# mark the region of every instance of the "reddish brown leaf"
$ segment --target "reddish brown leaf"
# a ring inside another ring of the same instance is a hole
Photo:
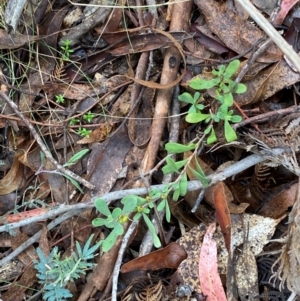
[[[4,218],[2,219],[4,219],[6,223],[12,223],[27,219],[32,217],[41,215],[49,211],[49,209],[45,208],[38,208],[40,209],[35,209],[31,210],[16,214],[9,215]],[[0,224],[3,224],[3,221],[0,221]]]
[[[156,270],[160,269],[165,268],[177,269],[179,265],[183,260],[187,258],[186,252],[178,243],[172,242],[166,247],[162,249],[153,252],[144,256],[135,259],[123,265],[121,269],[121,273],[125,273],[136,270]]]
[[[200,284],[202,289],[202,293],[207,297],[206,301],[226,301],[226,297],[218,271],[217,258],[217,246],[215,241],[213,238],[213,233],[215,232],[216,226],[213,222],[207,229],[206,233],[204,237],[203,242],[200,253],[199,268],[199,276]]]
[[[230,248],[231,238],[231,222],[230,213],[227,204],[225,192],[223,186],[221,182],[219,182],[214,188],[213,193],[214,203],[216,210],[216,218],[218,222],[220,225],[224,238],[226,247],[229,253]]]
[[[283,0],[281,3],[279,12],[277,14],[273,22],[274,25],[281,25],[284,20],[286,16],[290,10],[299,0]]]

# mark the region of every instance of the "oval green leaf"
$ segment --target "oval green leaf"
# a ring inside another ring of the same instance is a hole
[[[187,151],[194,150],[196,146],[197,145],[193,143],[187,144],[189,145],[184,145],[179,143],[169,142],[170,143],[166,143],[165,148],[168,152],[175,153],[182,153]]]

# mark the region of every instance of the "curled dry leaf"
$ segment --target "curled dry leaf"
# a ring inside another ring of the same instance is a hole
[[[19,187],[22,182],[24,173],[24,169],[22,165],[19,161],[19,156],[23,155],[23,151],[17,151],[15,154],[14,160],[11,168],[7,174],[0,182],[0,195],[5,195],[10,193],[19,188]]]
[[[125,273],[136,270],[156,270],[164,268],[177,269],[179,265],[187,256],[187,254],[183,247],[181,247],[178,243],[172,242],[166,247],[162,249],[153,252],[144,256],[135,259],[123,265],[121,269],[121,273]]]
[[[225,244],[227,250],[229,253],[231,241],[231,222],[230,213],[228,208],[227,203],[225,192],[223,186],[221,182],[217,183],[219,184],[216,184],[213,190],[213,195],[214,203],[216,211],[216,218],[221,228],[221,230],[224,236]]]
[[[257,103],[259,101],[269,98],[286,87],[294,84],[300,80],[300,74],[293,71],[283,58],[280,62],[275,65],[271,65],[258,73],[254,78],[248,81],[244,82],[247,86],[247,91],[243,94],[235,95],[235,101],[241,106]]]
[[[216,224],[214,223],[208,227],[204,237],[203,242],[200,253],[199,268],[199,276],[200,284],[202,289],[202,293],[207,296],[207,301],[227,301],[226,297],[219,273],[218,273],[217,250],[217,242],[213,239],[213,235],[216,229]]]
[[[91,133],[88,137],[85,137],[78,141],[77,140],[77,144],[84,144],[97,142],[101,142],[105,140],[107,138],[113,127],[113,126],[114,125],[107,122],[102,124],[101,124],[93,131]]]

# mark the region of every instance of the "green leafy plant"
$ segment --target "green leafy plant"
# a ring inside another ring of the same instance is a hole
[[[233,115],[233,110],[230,109],[233,105],[234,100],[233,93],[240,94],[246,92],[247,88],[244,84],[240,83],[236,84],[231,78],[238,69],[240,64],[239,60],[234,60],[225,67],[224,65],[220,66],[218,70],[212,70],[213,78],[209,80],[201,78],[193,78],[189,83],[190,87],[196,90],[206,90],[210,96],[218,101],[217,111],[212,113],[212,109],[205,111],[204,98],[198,91],[193,96],[189,93],[185,92],[179,96],[179,100],[191,105],[185,120],[190,123],[197,123],[203,121],[208,124],[209,123],[204,132],[208,136],[207,141],[208,145],[217,141],[217,139],[213,125],[214,122],[218,123],[221,119],[224,124],[224,128],[225,138],[227,142],[231,142],[237,139],[236,133],[232,127],[231,123],[241,122],[242,117],[238,115]]]
[[[49,256],[45,256],[41,249],[37,247],[38,260],[34,260],[34,266],[37,271],[37,276],[40,282],[43,286],[43,299],[47,301],[62,301],[72,297],[71,292],[66,287],[68,283],[80,278],[80,275],[85,274],[87,270],[92,268],[94,264],[88,261],[94,258],[96,252],[102,243],[102,241],[100,241],[92,247],[90,247],[93,235],[91,235],[82,249],[78,241],[76,244],[76,254],[74,251],[70,257],[62,259],[57,247],[53,248]]]
[[[179,196],[183,196],[187,193],[187,189],[188,181],[187,176],[186,169],[189,168],[193,174],[202,184],[205,188],[209,185],[209,181],[205,175],[204,171],[202,169],[197,160],[195,160],[195,164],[196,170],[190,164],[195,157],[194,155],[200,143],[200,140],[197,144],[191,143],[187,145],[182,145],[184,144],[170,142],[165,145],[165,149],[171,153],[180,154],[189,151],[194,150],[193,155],[188,158],[176,162],[170,157],[166,157],[166,165],[162,168],[163,174],[169,174],[174,173],[179,175],[176,181],[171,185],[173,192],[174,190],[173,196],[173,200],[178,201]]]
[[[80,123],[80,119],[76,118],[72,118],[70,121],[70,125],[75,125],[79,123]]]
[[[154,205],[158,211],[165,210],[166,220],[170,223],[171,215],[171,211],[169,206],[168,197],[172,191],[172,200],[177,201],[180,196],[185,196],[188,190],[188,179],[187,174],[188,168],[195,178],[201,182],[204,187],[208,187],[210,182],[206,176],[196,157],[200,145],[205,135],[195,143],[189,143],[187,146],[179,143],[166,143],[165,148],[169,153],[181,155],[182,159],[176,161],[170,155],[165,158],[166,163],[162,170],[164,174],[173,174],[177,175],[177,179],[172,183],[166,185],[163,190],[154,189],[150,191],[148,196],[142,197],[134,195],[126,196],[121,200],[122,208],[116,208],[111,211],[105,201],[100,198],[95,201],[96,208],[103,216],[95,219],[92,222],[95,227],[102,226],[112,230],[103,242],[102,247],[103,251],[108,251],[115,243],[119,235],[124,233],[123,225],[129,220],[138,220],[143,219],[149,230],[152,236],[154,245],[158,248],[161,244],[149,216]],[[218,71],[213,69],[214,78],[210,80],[196,78],[191,80],[189,84],[193,89],[200,90],[205,90],[218,101],[217,111],[212,113],[210,109],[205,113],[204,97],[197,91],[193,96],[186,92],[179,96],[180,100],[190,105],[186,119],[189,122],[194,123],[203,121],[209,123],[205,130],[205,134],[209,135],[207,139],[207,143],[214,143],[217,139],[212,123],[223,121],[225,137],[227,141],[232,141],[236,139],[236,134],[230,123],[241,121],[241,116],[233,114],[233,110],[229,108],[233,105],[233,93],[244,93],[246,90],[246,86],[242,84],[236,84],[231,78],[237,70],[239,66],[239,61],[233,61],[227,67],[221,66]],[[192,151],[193,154],[184,159],[183,153]]]
[[[93,112],[92,114],[89,110],[89,112],[83,115],[83,118],[86,122],[91,123],[91,122],[95,117],[96,116]]]
[[[171,218],[171,212],[168,201],[168,197],[171,192],[173,192],[173,200],[177,201],[179,196],[183,196],[187,193],[188,183],[186,169],[190,168],[195,177],[200,180],[205,187],[209,185],[209,181],[206,177],[199,163],[196,160],[196,169],[192,168],[189,164],[194,156],[193,157],[176,162],[170,157],[166,157],[166,164],[162,170],[165,174],[175,173],[180,175],[175,182],[166,185],[162,190],[156,189],[152,189],[146,197],[142,197],[134,195],[130,195],[125,197],[121,200],[122,208],[116,208],[111,211],[104,199],[99,198],[95,200],[95,207],[104,217],[95,218],[92,223],[94,227],[104,226],[112,230],[103,242],[102,247],[103,251],[108,251],[115,243],[119,235],[122,235],[124,231],[123,228],[124,223],[130,220],[136,221],[142,218],[152,235],[154,246],[159,248],[161,244],[154,227],[149,217],[152,208],[157,205],[156,209],[159,211],[165,210],[166,221],[170,222]],[[188,145],[184,145],[177,143],[166,143],[166,150],[170,151],[177,154],[192,150],[196,151],[200,142],[196,144],[192,143]]]
[[[79,128],[78,130],[78,134],[84,137],[89,138],[90,134],[91,134],[92,130],[88,130],[85,128]]]
[[[70,59],[70,55],[75,51],[70,48],[72,41],[68,39],[67,39],[62,42],[64,44],[61,46],[62,54],[62,60],[67,61],[71,60]]]
[[[65,101],[64,96],[61,94],[59,94],[55,96],[56,100],[56,103],[61,104],[63,104]]]
[[[87,154],[90,150],[88,149],[83,149],[73,155],[63,166],[66,167],[73,165]]]
[[[168,193],[168,187],[164,191],[155,190],[151,191],[149,195],[145,198],[134,195],[130,195],[123,198],[121,201],[123,208],[116,208],[111,211],[104,199],[98,198],[95,201],[95,207],[104,217],[95,218],[92,222],[93,226],[97,227],[102,226],[112,229],[110,233],[103,242],[102,249],[105,253],[114,245],[118,237],[124,233],[123,225],[130,219],[136,221],[140,219],[143,219],[149,230],[152,236],[155,247],[160,247],[161,245],[160,241],[156,233],[153,225],[149,217],[150,211],[154,206],[154,202],[163,199],[158,208],[159,211],[166,207],[166,218],[169,222],[171,214],[169,206],[166,201]]]

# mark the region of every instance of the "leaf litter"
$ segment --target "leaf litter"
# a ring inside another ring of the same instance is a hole
[[[299,218],[299,107],[299,72],[289,55],[283,53],[264,28],[254,22],[239,1],[177,1],[170,2],[122,2],[92,1],[88,3],[39,2],[34,9],[25,6],[18,21],[7,19],[7,3],[1,8],[0,49],[1,112],[0,133],[0,193],[1,231],[10,235],[1,241],[0,277],[3,300],[19,300],[41,296],[43,287],[36,277],[35,263],[38,246],[47,257],[57,246],[62,257],[72,256],[76,241],[88,252],[87,240],[94,234],[92,244],[110,238],[104,245],[107,250],[90,259],[96,265],[82,274],[79,280],[69,283],[68,289],[74,300],[97,298],[104,300],[270,300],[284,296],[282,300],[293,300],[300,294],[298,246]],[[215,119],[201,121],[193,125],[187,122],[184,115],[190,110],[193,97],[179,103],[178,96],[183,93],[194,93],[189,84],[191,79],[211,80],[234,59],[240,60],[240,66],[232,78],[246,85],[247,92],[234,95],[234,113],[242,115],[244,119],[231,127],[228,121],[233,115],[225,108],[218,112],[218,95],[214,87],[201,94],[201,109],[217,113]],[[255,1],[253,3],[269,22],[282,28],[284,37],[298,54],[299,1]],[[162,202],[156,208],[146,211],[142,192],[140,199],[128,197],[139,209],[144,222],[132,223],[135,214],[125,217],[121,201],[129,188],[137,190],[146,186],[149,196]],[[92,227],[92,221],[101,215],[94,210],[93,201],[106,196],[111,218],[118,218],[99,227]],[[231,179],[225,172],[242,159],[251,158],[250,151],[261,157],[261,162],[250,168],[237,171]],[[178,202],[173,202],[166,185],[174,180],[183,166],[182,178],[173,188]],[[154,223],[163,248],[153,251]],[[218,141],[213,145],[201,138],[201,144],[193,143],[206,132]],[[124,228],[124,236],[110,237],[111,225]],[[187,181],[203,180],[201,189],[189,191]],[[222,181],[209,183],[205,176],[223,175]],[[154,184],[164,184],[163,193],[151,189]],[[230,143],[225,142],[233,130],[238,139]],[[177,158],[165,159],[169,150],[177,154]],[[165,160],[172,175],[163,174]],[[172,149],[165,146],[167,142],[179,143]],[[262,45],[268,38],[270,43],[264,51]],[[181,143],[190,146],[178,152]],[[238,79],[239,73],[246,71],[245,77]],[[5,23],[18,24],[15,29]],[[271,258],[273,263],[261,266]],[[263,273],[271,278],[262,280]],[[225,129],[220,121],[224,117]],[[127,237],[132,224],[132,234]],[[75,154],[83,154],[73,160]]]

